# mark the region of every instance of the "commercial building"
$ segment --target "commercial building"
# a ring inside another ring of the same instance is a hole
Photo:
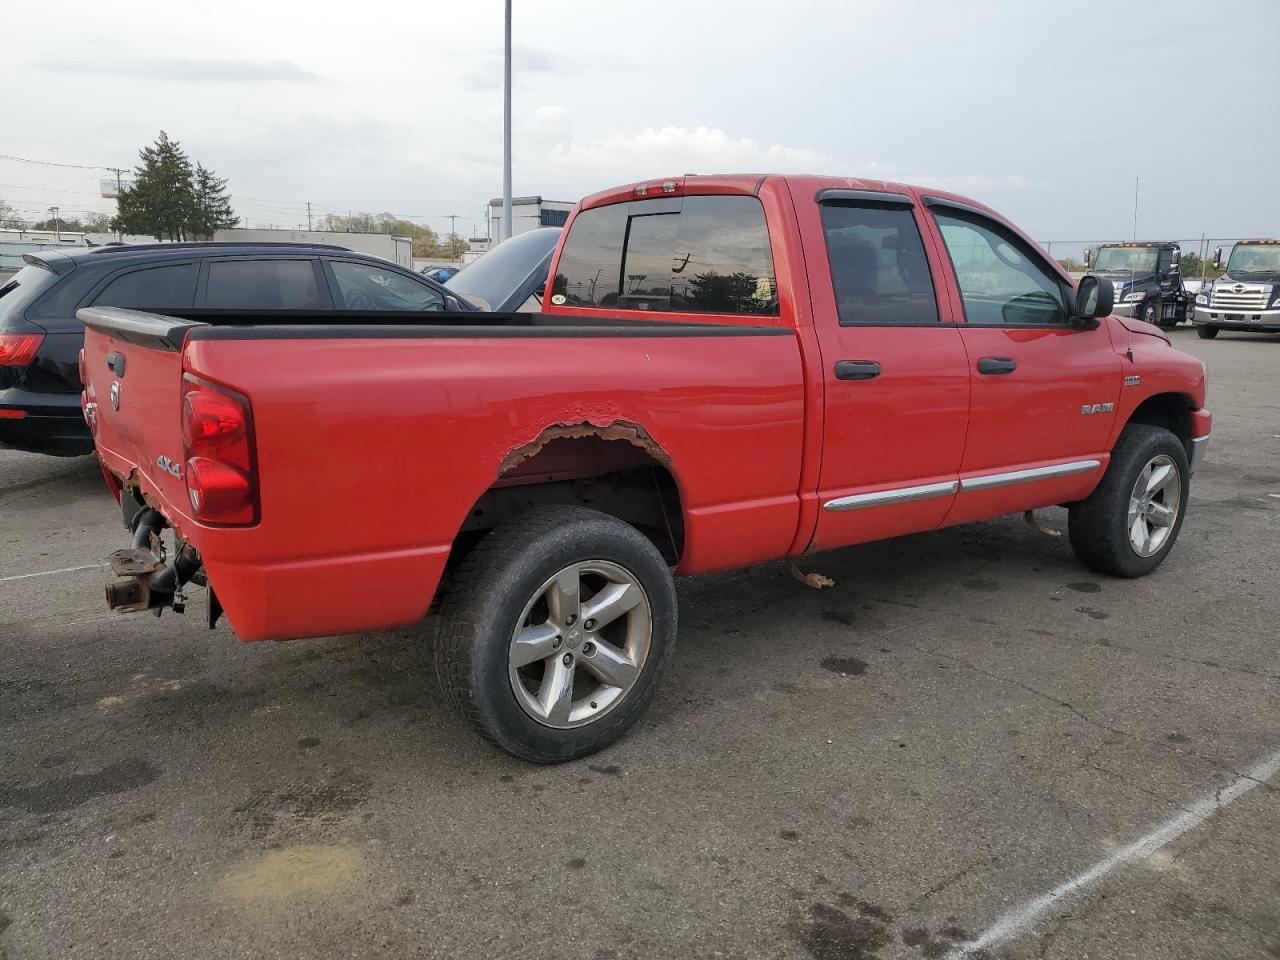
[[[359,252],[383,258],[402,266],[411,268],[413,264],[411,238],[387,234],[273,229],[230,228],[214,231],[214,242],[282,242],[334,244]]]
[[[575,204],[570,202],[544,200],[541,196],[527,196],[512,198],[512,235],[517,235],[540,227],[564,225],[570,212]],[[502,237],[503,202],[500,197],[489,202],[489,236],[494,244]]]

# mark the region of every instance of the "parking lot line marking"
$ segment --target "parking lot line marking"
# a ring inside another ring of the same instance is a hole
[[[71,572],[75,572],[100,568],[107,565],[104,563],[91,564],[25,574],[6,577],[0,577],[0,583],[22,580]]]
[[[956,960],[1007,941],[1031,928],[1049,908],[1059,901],[1099,881],[1121,864],[1147,858],[1161,848],[1195,827],[1206,822],[1218,811],[1280,772],[1280,753],[1276,753],[1252,767],[1231,784],[1200,800],[1142,837],[1078,875],[1037,898],[1007,912],[975,939],[961,944],[947,955],[947,960]]]

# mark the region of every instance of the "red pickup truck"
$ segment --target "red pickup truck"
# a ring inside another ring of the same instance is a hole
[[[1186,512],[1190,478],[1210,436],[1203,366],[1149,324],[1111,316],[1112,284],[1087,276],[1076,285],[1038,246],[988,207],[948,193],[889,183],[816,176],[689,176],[625,186],[585,198],[567,221],[539,314],[213,314],[166,317],[109,309],[84,309],[83,402],[107,483],[120,502],[134,545],[112,558],[121,580],[107,588],[110,605],[129,610],[181,605],[187,583],[208,584],[211,623],[223,610],[241,640],[284,639],[398,627],[423,620],[432,604],[436,670],[446,698],[495,745],[526,759],[551,763],[585,755],[619,738],[648,706],[677,636],[674,574],[696,574],[1056,505],[1069,505],[1071,543],[1084,565],[1122,578],[1148,574],[1169,554]]]

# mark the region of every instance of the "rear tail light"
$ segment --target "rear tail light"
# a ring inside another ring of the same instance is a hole
[[[44,338],[44,334],[16,333],[0,333],[0,366],[25,367],[29,365],[35,357]]]
[[[228,525],[249,525],[258,521],[258,485],[254,455],[251,410],[246,397],[187,375],[183,382],[182,427],[186,484],[194,516],[203,522]]]

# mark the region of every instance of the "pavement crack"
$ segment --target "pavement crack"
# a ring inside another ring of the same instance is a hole
[[[1070,703],[1036,688],[1015,678],[995,673],[975,665],[962,658],[936,650],[924,649],[909,643],[903,645],[926,655],[944,658],[974,672],[1000,682],[1013,685],[1037,697],[1068,711],[1082,721],[1089,725],[1127,739],[1135,739],[1131,733],[1111,727],[1089,716]]]

